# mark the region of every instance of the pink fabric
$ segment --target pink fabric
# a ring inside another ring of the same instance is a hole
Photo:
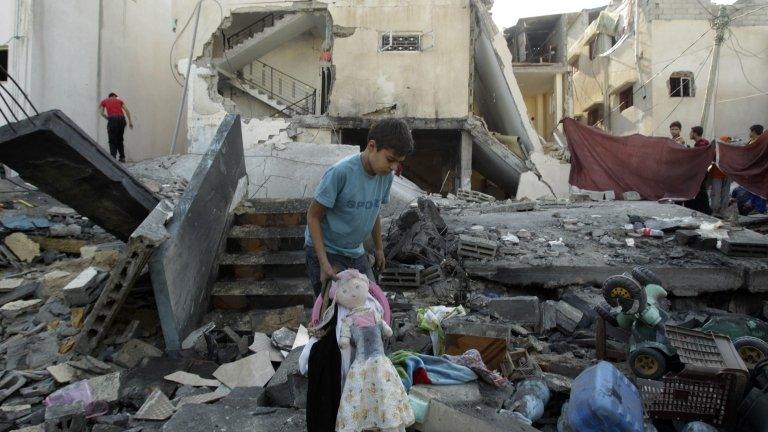
[[[386,323],[391,324],[391,312],[389,304],[385,294],[381,288],[373,281],[369,279],[369,292],[381,306],[383,311],[383,319]],[[313,307],[312,311],[310,324],[315,327],[320,321],[320,312],[322,308],[322,296],[318,296]],[[335,294],[335,287],[332,286],[329,293],[329,298],[333,298]]]
[[[664,198],[690,199],[696,196],[709,166],[714,159],[715,150],[713,146],[694,148],[684,148],[670,138],[649,137],[637,134],[620,137],[611,135],[599,129],[585,125],[571,118],[563,119],[564,130],[571,154],[570,184],[586,190],[601,191],[613,190],[617,197],[628,191],[636,191],[645,199],[656,200]]]
[[[719,168],[731,179],[752,193],[762,198],[768,198],[768,132],[764,132],[752,143],[745,146],[740,146],[722,143],[718,145],[719,156],[718,161]]]
[[[372,309],[370,311],[363,313],[357,313],[352,316],[352,322],[355,326],[360,327],[371,327],[376,325],[376,317]]]

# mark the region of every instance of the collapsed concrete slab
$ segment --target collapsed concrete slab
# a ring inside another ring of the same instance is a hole
[[[471,226],[478,225],[503,232],[526,232],[525,236],[519,235],[519,243],[505,245],[502,252],[492,261],[464,261],[464,268],[470,276],[496,281],[510,287],[554,289],[577,285],[601,285],[607,277],[630,270],[634,265],[643,265],[656,273],[664,283],[665,289],[673,296],[690,297],[708,293],[743,291],[756,293],[767,291],[768,264],[762,259],[730,256],[718,250],[700,250],[676,243],[673,231],[689,226],[712,225],[719,220],[677,205],[643,201],[613,201],[615,202],[572,203],[567,206],[556,206],[529,212],[515,213],[512,218],[507,215],[466,211],[460,216],[446,215],[446,223],[458,229],[467,229]],[[643,237],[634,231],[628,215],[637,216],[667,231],[664,238]],[[762,238],[759,234],[739,228],[727,230],[732,238]],[[708,235],[715,235],[713,230],[698,229]],[[626,239],[633,239],[632,247]]]
[[[210,290],[216,275],[214,262],[218,257],[226,237],[226,232],[235,207],[246,193],[247,183],[239,116],[227,115],[221,124],[207,152],[203,157],[184,194],[175,208],[173,215],[167,226],[170,238],[161,245],[150,260],[150,271],[167,351],[179,351],[183,338],[192,331],[209,308]]]
[[[14,124],[15,132],[8,124],[0,128],[0,161],[19,173],[23,179],[59,201],[68,205],[121,240],[126,241],[157,204],[159,200],[144,186],[61,111],[53,110],[34,116],[30,120]]]

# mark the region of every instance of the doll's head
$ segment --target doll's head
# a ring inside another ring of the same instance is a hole
[[[337,274],[338,280],[333,282],[331,289],[330,294],[338,304],[344,306],[349,310],[365,306],[368,295],[369,285],[369,280],[365,275],[354,269],[348,269]]]

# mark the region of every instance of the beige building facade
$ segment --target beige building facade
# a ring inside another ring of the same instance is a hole
[[[585,11],[575,16],[567,31],[568,45],[567,62],[571,69],[570,76],[573,109],[572,114],[591,124],[596,124],[618,135],[637,133],[656,136],[667,136],[670,122],[681,121],[686,138],[691,127],[703,124],[707,138],[726,135],[745,141],[751,124],[768,124],[768,76],[764,72],[768,67],[768,0],[742,0],[724,8],[723,13],[729,17],[717,64],[712,68],[716,33],[712,22],[720,12],[720,6],[705,0],[661,0],[653,2],[626,0],[622,2],[614,1],[603,11]],[[708,91],[711,104],[704,119],[704,107]],[[709,86],[711,69],[716,73]]]
[[[188,142],[185,151],[203,153],[217,125],[227,113],[239,113],[244,121],[243,131],[247,163],[263,165],[263,158],[273,157],[276,148],[291,150],[305,144],[353,146],[355,152],[366,143],[367,130],[377,119],[394,116],[406,119],[413,129],[416,150],[404,163],[404,176],[425,191],[439,193],[472,188],[504,197],[515,195],[523,174],[531,168],[529,155],[536,150],[539,139],[529,120],[527,110],[510,65],[511,59],[503,36],[493,23],[489,12],[491,0],[348,0],[301,2],[222,0],[203,2],[192,61],[187,119]],[[197,0],[174,0],[173,17],[184,28],[173,56],[180,73],[186,74]],[[303,193],[314,188],[312,184],[289,192],[290,175],[280,193]],[[316,146],[319,155],[326,150]]]

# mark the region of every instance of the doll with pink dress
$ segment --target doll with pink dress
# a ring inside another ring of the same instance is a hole
[[[367,277],[356,270],[347,270],[338,274],[338,280],[334,282],[330,292],[334,302],[345,307],[350,311],[340,322],[341,329],[338,344],[341,349],[347,348],[351,343],[355,348],[355,357],[346,376],[336,422],[336,430],[340,432],[356,432],[364,430],[378,430],[384,432],[404,432],[406,427],[414,423],[414,417],[407,394],[400,378],[391,362],[385,354],[382,336],[390,337],[393,331],[377,311],[366,305],[370,283]]]

